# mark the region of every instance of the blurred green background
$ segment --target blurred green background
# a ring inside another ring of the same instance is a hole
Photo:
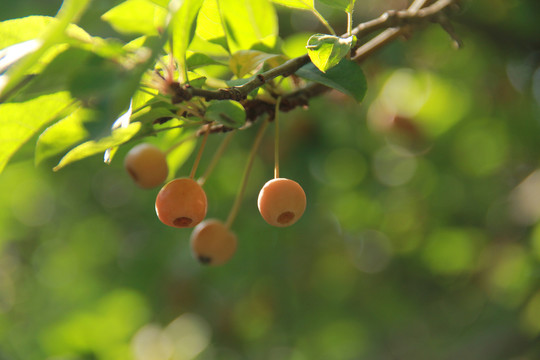
[[[465,0],[454,24],[465,45],[460,51],[453,48],[447,34],[434,25],[416,31],[408,41],[399,40],[364,63],[369,88],[365,101],[359,105],[335,92],[312,101],[310,108],[282,115],[281,175],[300,181],[308,196],[308,207],[301,221],[289,228],[272,228],[261,219],[256,208],[257,191],[272,176],[273,150],[272,131],[267,132],[248,187],[242,210],[233,227],[239,238],[239,251],[228,265],[216,268],[203,267],[190,257],[189,231],[164,227],[155,216],[154,201],[158,190],[142,191],[134,186],[122,168],[123,148],[109,167],[96,156],[53,173],[50,164],[36,168],[31,160],[34,142],[23,148],[0,176],[0,359],[87,360],[91,359],[180,360],[299,360],[408,359],[534,360],[540,358],[540,34],[540,3],[536,0]],[[209,217],[225,218],[232,204],[255,132],[253,128],[239,133],[205,186],[209,200]],[[1,20],[33,14],[54,15],[61,1],[24,0],[0,4]],[[280,27],[283,38],[300,31],[318,31],[313,17],[281,9]],[[96,1],[81,23],[91,34],[116,36],[97,16],[119,2]],[[367,20],[390,8],[405,7],[405,1],[357,1],[356,21]],[[212,135],[200,169],[204,169],[220,140],[221,135]],[[336,24],[342,22],[342,15],[323,10]],[[193,158],[189,159],[178,175],[188,174]]]

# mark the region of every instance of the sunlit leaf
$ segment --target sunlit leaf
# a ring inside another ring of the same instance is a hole
[[[0,22],[0,49],[3,49],[15,44],[30,40],[36,39],[41,36],[46,29],[55,18],[43,16],[29,16],[21,18],[13,19]]]
[[[62,111],[66,110],[66,106],[70,103],[69,93],[64,92],[42,96],[25,102],[0,104],[0,171],[3,169],[13,154],[25,143],[42,128],[62,116]]]
[[[350,12],[354,7],[355,0],[316,0],[317,2],[333,8],[336,9],[345,11]]]
[[[218,0],[223,26],[227,36],[228,47],[232,53],[241,50],[245,50],[253,48],[253,46],[260,43],[264,43],[267,47],[271,48],[275,45],[278,33],[277,15],[273,6],[268,0]]]
[[[207,55],[203,53],[192,53],[187,57],[186,64],[187,68],[191,70],[193,70],[200,67],[211,65],[225,65],[213,59]]]
[[[4,49],[0,50],[0,73],[3,73],[16,63],[27,55],[33,52],[38,49],[41,44],[39,40],[33,39],[18,43],[10,46]]]
[[[210,43],[217,45],[223,49],[228,50],[226,36],[222,23],[218,5],[218,0],[205,0],[201,8],[197,19],[196,36],[197,37]]]
[[[39,60],[46,52],[47,50],[65,39],[65,32],[70,24],[76,22],[86,8],[90,0],[65,0],[56,17],[57,21],[53,22],[40,34],[39,38],[42,43],[40,47],[17,63],[17,65],[12,67],[3,78],[0,82],[0,97],[5,96],[15,87],[20,83],[28,72]]]
[[[314,81],[335,89],[353,97],[358,102],[362,100],[367,89],[366,79],[360,66],[356,63],[347,59],[343,59],[339,64],[330,69],[325,73],[322,72],[311,63],[308,64],[299,69],[296,73],[299,76],[309,80]]]
[[[278,66],[278,59],[283,56],[275,54],[269,54],[261,51],[255,50],[240,50],[232,55],[229,61],[229,67],[238,78],[242,78],[247,74],[254,70],[264,62],[274,60],[274,66]]]
[[[324,72],[336,65],[348,54],[353,44],[354,37],[343,38],[335,36],[322,34],[315,34],[309,38],[307,45],[307,51],[310,58],[313,63],[320,71]]]
[[[73,96],[83,101],[86,106],[96,110],[100,115],[95,129],[91,129],[93,137],[99,137],[107,134],[113,121],[119,117],[128,107],[131,100],[138,88],[142,77],[163,45],[163,39],[148,38],[143,51],[138,52],[131,60],[137,63],[135,67],[126,67],[114,61],[97,56],[91,55],[71,77],[68,87]]]
[[[197,16],[204,0],[184,0],[181,6],[174,15],[171,26],[173,47],[173,51],[176,61],[178,61],[181,69],[185,71],[186,53],[188,46],[195,34]]]
[[[205,116],[207,120],[215,121],[225,126],[233,128],[238,128],[244,125],[246,120],[246,114],[243,106],[239,103],[235,101],[229,100],[223,101],[212,101],[208,107]]]
[[[142,111],[132,118],[133,121],[141,122],[143,124],[151,124],[157,121],[162,122],[163,120],[172,118],[175,114],[170,109],[165,106],[158,106],[161,104],[156,104],[156,106],[153,106],[146,111]]]
[[[292,8],[309,10],[313,10],[314,8],[314,0],[272,0],[272,2]]]
[[[126,112],[119,116],[113,123],[111,127],[113,131],[117,129],[123,128],[127,128],[130,124],[132,115],[133,107],[133,98],[130,101],[129,107]],[[104,154],[104,163],[110,164],[119,147],[112,147],[107,149]]]
[[[156,129],[161,130],[167,129],[167,131],[160,131],[155,139],[151,139],[150,142],[152,142],[158,146],[167,153],[167,162],[169,170],[168,180],[175,178],[178,171],[185,163],[190,156],[196,144],[196,137],[193,136],[193,132],[187,130],[182,126],[185,124],[185,120],[174,118],[164,124],[155,126]]]
[[[46,129],[38,138],[35,149],[35,163],[39,164],[45,160],[66,151],[77,144],[83,141],[90,135],[85,125],[86,122],[93,120],[93,115],[89,109],[79,108],[68,116],[55,123]]]
[[[167,161],[169,172],[168,180],[172,180],[175,176],[175,175],[188,159],[192,153],[194,149],[196,144],[196,140],[189,138],[189,133],[185,133],[182,139],[187,139],[177,147],[167,154]]]
[[[160,29],[164,27],[167,10],[161,6],[154,3],[148,0],[127,0],[114,7],[102,15],[102,19],[109,23],[115,30],[121,33],[132,34],[157,35]]]
[[[308,40],[312,34],[306,32],[297,33],[292,35],[284,40],[281,47],[284,54],[290,58],[293,58],[305,55],[307,51],[306,46]]]
[[[92,54],[90,51],[74,48],[68,48],[53,59],[50,63],[46,65],[42,72],[35,76],[25,89],[20,97],[27,98],[32,98],[40,95],[53,93],[59,91],[68,89],[70,79]]]
[[[114,130],[110,135],[97,140],[92,140],[84,143],[76,147],[68,152],[53,169],[55,172],[69,164],[99,153],[102,153],[109,148],[115,147],[125,143],[138,133],[141,127],[141,123],[136,122],[131,124],[127,127]]]
[[[170,1],[171,0],[149,0],[149,1],[162,7],[166,9],[167,9],[168,5]]]

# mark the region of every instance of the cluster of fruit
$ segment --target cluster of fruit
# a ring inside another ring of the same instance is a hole
[[[207,211],[207,196],[200,183],[193,179],[193,174],[189,177],[176,178],[163,186],[156,197],[155,207],[158,218],[166,225],[178,228],[194,228],[190,238],[190,242],[193,256],[203,264],[212,265],[221,265],[227,262],[236,252],[237,244],[237,237],[230,229],[235,213],[234,207],[226,223],[216,219],[205,219]],[[306,207],[306,196],[301,186],[296,182],[289,179],[276,177],[263,185],[258,197],[258,209],[263,218],[268,224],[278,227],[285,227],[294,224],[302,215]],[[124,165],[127,171],[136,184],[142,188],[153,188],[162,184],[168,176],[168,169],[165,153],[155,146],[147,143],[142,143],[132,148],[127,154],[124,161]]]

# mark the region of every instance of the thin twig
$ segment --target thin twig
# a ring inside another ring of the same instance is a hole
[[[202,187],[210,175],[220,159],[235,133],[235,131],[230,131],[226,136],[221,143],[219,147],[214,154],[210,163],[207,167],[204,174],[197,181]]]
[[[260,125],[247,161],[245,167],[240,187],[228,217],[225,224],[227,228],[231,227],[233,222],[237,215],[239,210],[247,184],[253,163],[254,158],[263,136],[266,128],[269,122],[270,117]]]

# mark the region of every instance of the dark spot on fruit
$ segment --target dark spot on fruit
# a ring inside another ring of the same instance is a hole
[[[127,167],[127,171],[134,181],[137,181],[138,179],[138,177],[136,173],[131,167]]]
[[[207,265],[211,263],[211,257],[210,257],[203,255],[199,255],[198,258],[199,262],[203,264]]]
[[[295,214],[294,213],[290,211],[286,211],[279,215],[277,219],[277,222],[284,225],[289,223],[295,218]]]
[[[193,222],[191,218],[185,217],[178,217],[180,218],[176,218],[173,222],[174,225],[178,227],[186,227],[190,225]]]

